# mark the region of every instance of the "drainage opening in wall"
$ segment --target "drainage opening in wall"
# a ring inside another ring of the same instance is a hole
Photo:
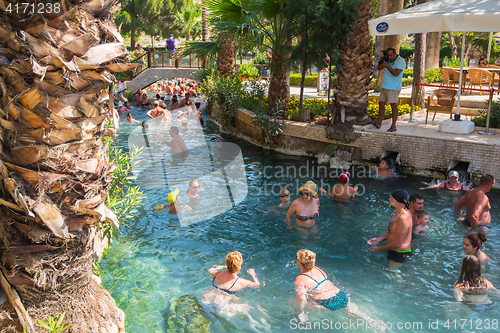
[[[392,167],[398,171],[400,171],[401,167],[400,166],[400,153],[393,151],[385,151],[381,158],[382,159],[384,159],[389,160]]]
[[[459,173],[459,181],[463,182],[464,181],[469,181],[470,179],[470,169],[469,171],[470,166],[470,162],[460,161],[451,160],[449,164],[448,170],[448,174],[451,170],[456,171]]]

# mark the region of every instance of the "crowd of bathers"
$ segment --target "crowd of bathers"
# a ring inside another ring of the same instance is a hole
[[[462,247],[465,254],[459,276],[454,285],[454,295],[458,301],[475,302],[475,297],[486,294],[496,289],[489,281],[481,276],[481,267],[491,259],[480,249],[487,240],[486,231],[491,220],[489,199],[486,194],[490,191],[496,180],[489,174],[482,175],[478,188],[470,189],[459,181],[459,173],[453,170],[448,173],[448,179],[440,183],[421,188],[421,190],[436,189],[463,193],[454,206],[458,219],[470,230],[464,237]],[[419,193],[408,194],[406,190],[401,189],[391,192],[389,203],[395,212],[389,223],[387,232],[380,236],[367,240],[371,251],[387,251],[388,273],[401,279],[400,265],[406,261],[412,253],[411,244],[412,239],[425,236],[430,229],[442,227],[429,225],[429,213],[423,210],[425,198]],[[358,309],[344,292],[334,285],[325,272],[316,265],[316,254],[308,249],[302,249],[296,253],[296,264],[301,273],[295,278],[295,291],[297,303],[302,312],[298,317],[302,320],[308,320],[304,310],[306,306],[336,310],[343,309],[350,313],[366,320],[374,320]],[[356,196],[357,188],[349,186],[351,175],[346,171],[339,176],[340,184],[334,186],[330,194],[320,188],[318,193],[316,184],[310,179],[297,191],[300,197],[292,202],[290,198],[290,191],[283,189],[279,192],[280,203],[276,208],[287,208],[286,221],[289,228],[295,228],[300,234],[317,232],[315,220],[319,218],[319,193],[341,202],[349,201]],[[234,251],[227,255],[225,265],[215,266],[209,269],[209,273],[213,275],[212,288],[204,293],[201,303],[215,305],[216,311],[223,311],[232,301],[236,301],[235,293],[247,287],[259,287],[260,282],[254,270],[248,270],[253,280],[242,279],[238,276],[243,260],[240,252]],[[374,173],[381,176],[390,177],[395,175],[387,172],[390,162],[383,159]],[[295,214],[295,227],[291,220]],[[466,206],[465,217],[462,209]]]
[[[197,87],[200,83],[193,80],[189,80],[178,78],[171,80],[161,80],[148,86],[143,90],[139,89],[134,95],[132,102],[120,95],[117,98],[117,107],[112,114],[107,106],[108,115],[108,119],[113,119],[113,115],[120,123],[134,124],[140,122],[133,118],[130,112],[132,104],[139,108],[147,109],[146,115],[156,121],[160,121],[164,123],[170,123],[172,119],[171,111],[182,109],[177,115],[177,119],[183,126],[187,125],[189,116],[195,114],[201,123],[202,121],[200,107],[201,103],[198,101],[193,102],[193,99],[198,97]],[[156,95],[154,99],[148,97],[148,93]],[[185,107],[195,105],[195,109]],[[121,120],[122,115],[126,115],[125,119]],[[184,115],[186,117],[183,124],[182,122]]]

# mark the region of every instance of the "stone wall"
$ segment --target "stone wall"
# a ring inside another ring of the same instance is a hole
[[[486,173],[491,174],[497,178],[500,177],[500,146],[478,143],[412,136],[407,136],[384,133],[368,132],[361,132],[360,136],[355,142],[360,145],[362,151],[361,156],[362,160],[377,160],[388,153],[393,152],[399,153],[400,165],[410,171],[420,174],[430,174],[434,171],[445,173],[459,162],[466,162],[470,164],[468,170],[474,178]]]
[[[329,146],[333,146],[337,149],[347,150],[357,157],[361,157],[361,152],[358,144],[348,144],[334,140],[330,140],[326,138],[325,126],[299,122],[290,121],[286,120],[285,125],[284,132],[278,136],[278,141],[279,151],[282,152],[297,155],[309,155],[313,152],[319,155],[325,154]],[[237,108],[236,113],[236,126],[237,130],[247,136],[251,137],[261,144],[264,144],[264,134],[262,129],[255,127],[252,123],[253,112],[241,108]]]
[[[346,152],[351,160],[349,162],[362,163],[369,163],[378,162],[382,157],[392,153],[397,153],[399,162],[404,171],[424,175],[443,175],[460,162],[466,162],[473,182],[478,183],[478,177],[486,172],[500,179],[500,144],[491,143],[483,138],[484,142],[480,142],[461,138],[426,137],[422,135],[404,135],[392,133],[363,130],[363,127],[358,127],[356,131],[358,138],[353,142],[347,144],[342,142],[326,139],[325,126],[290,121],[286,121],[284,132],[278,137],[277,148],[272,148],[279,152],[296,155],[310,155],[313,150],[319,158],[326,153],[328,147],[332,146],[336,149],[336,153]],[[265,142],[263,131],[252,125],[252,112],[238,107],[236,114],[236,126],[237,132],[242,133],[245,139],[261,145]],[[500,129],[496,135],[500,136]]]

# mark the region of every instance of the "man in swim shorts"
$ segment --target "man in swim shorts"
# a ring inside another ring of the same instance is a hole
[[[375,245],[387,240],[387,244],[379,247],[373,246],[369,249],[372,251],[388,251],[389,266],[389,270],[394,271],[406,260],[408,255],[411,255],[412,219],[408,209],[410,202],[408,193],[404,190],[395,190],[389,198],[390,207],[395,209],[396,213],[391,220],[388,228],[388,232],[383,235],[382,236],[370,239],[367,243],[371,245]]]
[[[491,221],[491,216],[490,211],[491,207],[488,196],[485,194],[490,191],[495,183],[495,179],[491,174],[486,174],[481,177],[479,187],[471,190],[457,201],[454,207],[456,212],[462,215],[463,211],[461,207],[466,206],[466,216],[463,221],[466,226],[470,228],[475,228],[479,226],[489,225]]]
[[[414,227],[415,227],[419,224],[418,220],[417,213],[423,210],[424,202],[424,198],[418,193],[414,193],[410,195],[410,204],[409,211],[412,217],[413,228]]]

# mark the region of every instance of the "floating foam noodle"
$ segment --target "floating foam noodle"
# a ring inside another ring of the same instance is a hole
[[[132,171],[136,179],[136,183],[143,190],[155,192],[162,191],[166,203],[166,198],[169,192],[179,188],[180,192],[180,205],[190,204],[194,210],[179,214],[180,225],[184,226],[209,219],[231,209],[245,199],[248,192],[248,188],[243,157],[240,148],[236,144],[223,142],[207,143],[203,130],[199,122],[191,120],[188,125],[188,129],[180,132],[189,151],[189,155],[182,158],[174,158],[165,142],[171,139],[164,133],[168,133],[172,124],[177,126],[178,122],[173,120],[171,124],[164,125],[157,121],[149,121],[149,130],[144,130],[139,126],[131,132],[128,139],[129,151],[133,151],[132,146],[143,147],[143,152],[134,166]],[[204,191],[200,192],[201,199],[197,205],[191,205],[186,194],[189,187],[189,181],[192,177],[198,179],[200,186]],[[157,205],[163,203],[158,201]]]

